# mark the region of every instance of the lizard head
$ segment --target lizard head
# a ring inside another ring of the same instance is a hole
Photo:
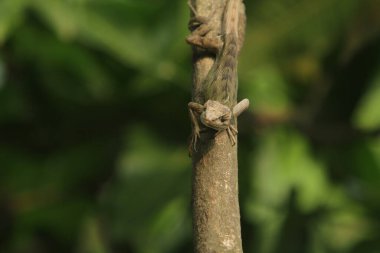
[[[216,130],[223,130],[228,128],[229,127],[232,116],[232,114],[230,108],[224,105],[217,101],[209,100],[204,104],[205,109],[204,110],[200,116],[201,122],[206,126],[212,128]]]

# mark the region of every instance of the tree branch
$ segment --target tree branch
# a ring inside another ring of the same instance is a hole
[[[215,131],[210,129],[205,129],[201,134],[200,142],[198,146],[199,150],[193,154],[193,189],[192,194],[193,214],[194,252],[199,253],[207,253],[242,252],[239,203],[238,198],[238,178],[237,145],[232,146],[226,130],[215,136]],[[194,94],[200,94],[202,83],[214,62],[214,56],[198,52],[195,48],[193,53],[193,101],[198,101]],[[195,7],[197,14],[202,16],[211,17],[210,22],[215,22],[216,27],[220,27],[225,0],[192,0],[191,4]]]

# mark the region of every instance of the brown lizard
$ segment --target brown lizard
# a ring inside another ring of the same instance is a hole
[[[245,24],[241,24],[242,20],[239,16],[243,8],[244,11],[242,0],[227,0],[224,8],[221,32],[221,36],[215,36],[215,28],[208,21],[209,19],[198,15],[192,6],[190,6],[195,15],[190,21],[189,27],[193,32],[185,39],[188,43],[197,47],[216,53],[215,61],[202,84],[200,92],[193,97],[198,97],[198,101],[189,103],[188,105],[193,127],[192,139],[190,148],[196,150],[197,139],[200,138],[200,126],[198,118],[203,125],[217,131],[217,134],[226,130],[233,146],[236,144],[236,136],[238,132],[236,128],[236,117],[249,107],[249,99],[244,99],[236,105],[238,80],[237,73],[237,58],[243,40],[242,35]]]

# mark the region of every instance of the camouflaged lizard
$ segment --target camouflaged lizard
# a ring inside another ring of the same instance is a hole
[[[193,127],[192,139],[190,148],[196,150],[197,139],[200,138],[200,126],[199,121],[206,127],[216,130],[217,134],[226,131],[231,141],[232,146],[236,144],[236,136],[238,132],[236,128],[236,117],[249,107],[249,99],[244,99],[236,105],[238,84],[237,69],[237,59],[243,40],[245,24],[245,19],[238,16],[245,9],[241,0],[227,0],[224,9],[220,36],[216,36],[218,29],[212,26],[208,18],[197,15],[193,7],[189,4],[195,15],[189,22],[189,27],[192,32],[186,39],[188,43],[198,48],[202,48],[210,52],[215,53],[215,61],[202,84],[199,93],[194,96],[198,101],[189,103],[188,105]]]

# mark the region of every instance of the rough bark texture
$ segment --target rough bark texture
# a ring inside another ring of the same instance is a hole
[[[209,253],[242,252],[239,203],[238,200],[238,175],[237,152],[237,145],[232,146],[229,138],[225,131],[214,138],[215,132],[211,130],[208,132],[202,133],[198,152],[193,153],[193,214],[194,252],[199,253]],[[206,55],[201,55],[194,51],[193,95],[199,90],[202,82],[206,76],[213,63],[214,58]],[[212,22],[220,23],[225,0],[193,0],[192,4],[196,9],[199,15],[206,16],[212,16]]]

